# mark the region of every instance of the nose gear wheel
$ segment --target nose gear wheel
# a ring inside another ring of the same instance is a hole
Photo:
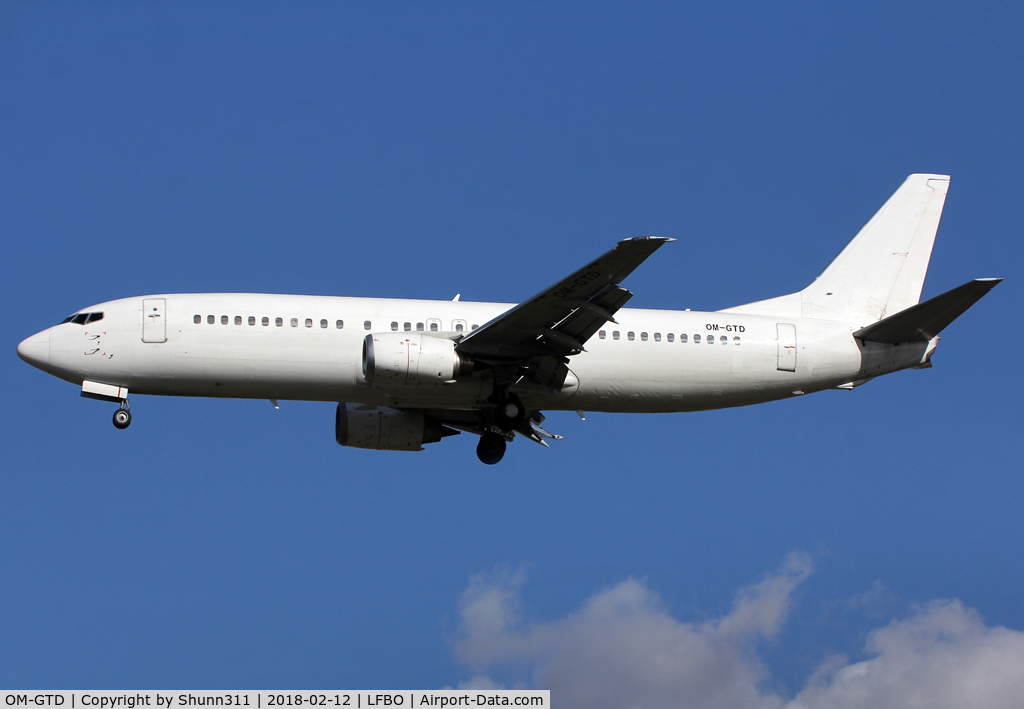
[[[113,425],[117,428],[122,430],[127,428],[131,422],[131,414],[129,410],[125,408],[120,408],[113,414]]]

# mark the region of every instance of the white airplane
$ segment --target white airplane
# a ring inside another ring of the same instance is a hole
[[[761,403],[829,389],[850,390],[878,376],[907,368],[928,368],[941,331],[1002,280],[976,279],[919,304],[920,295],[949,182],[948,175],[912,174],[817,279],[800,292],[713,312],[622,309],[632,294],[619,284],[650,255],[672,239],[652,236],[628,239],[566,278],[518,305],[477,302],[250,294],[164,294],[121,299],[88,307],[18,344],[18,355],[31,365],[81,387],[81,396],[119,403],[113,424],[123,430],[131,423],[128,394],[217,397],[337,402],[336,439],[340,445],[371,449],[413,451],[461,431],[479,435],[478,456],[486,465],[500,462],[508,442],[518,435],[542,444],[559,437],[542,429],[543,410],[649,413],[695,411]]]

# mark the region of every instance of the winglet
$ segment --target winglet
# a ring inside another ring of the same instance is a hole
[[[625,243],[633,241],[644,241],[648,240],[653,241],[659,241],[665,243],[671,243],[676,241],[676,238],[657,236],[644,236],[642,237],[632,237],[620,240],[618,243]]]

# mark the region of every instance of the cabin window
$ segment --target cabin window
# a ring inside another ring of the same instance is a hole
[[[261,325],[264,326],[268,326],[269,324],[269,318],[265,316],[264,315],[261,319]]]
[[[666,337],[668,342],[673,342],[674,340],[674,333],[668,333]]]
[[[336,320],[336,329],[343,329],[344,325],[344,324],[343,320],[338,319],[340,320]]]
[[[213,315],[208,315],[207,318],[207,323],[211,325],[215,323],[215,316]]]
[[[242,323],[242,317],[238,315],[237,314],[234,318],[234,324],[239,327]]]
[[[700,344],[701,342],[701,335],[699,334],[695,334],[693,340],[694,344]]]
[[[455,326],[455,331],[458,332],[463,332],[464,328],[463,324],[458,322]]]
[[[195,314],[193,320],[195,324],[200,324],[202,321],[202,316],[198,314]]]
[[[728,337],[726,336],[720,336],[720,344],[725,345],[728,343]]]
[[[634,341],[635,339],[635,334],[632,330],[627,333],[627,337],[629,341]]]
[[[619,340],[620,338],[620,332],[618,331],[613,331],[612,336],[614,341],[615,340]]]
[[[224,315],[222,315],[220,319],[221,324],[223,325],[227,325],[228,323],[228,316]]]
[[[471,326],[471,330],[475,330],[478,329],[479,325],[475,324],[472,324]]]
[[[409,322],[404,322],[403,327],[404,331],[411,331],[412,329],[412,324]]]
[[[394,320],[391,324],[391,330],[393,331],[397,331],[398,329],[398,322]]]
[[[679,335],[679,339],[680,343],[687,343],[688,341],[688,335],[684,333]]]
[[[419,321],[416,325],[416,329],[419,333],[420,332],[424,331],[424,323],[420,322]]]
[[[733,339],[734,344],[738,346],[739,344],[740,346],[740,338],[739,336],[735,336]]]
[[[256,322],[256,320],[254,316],[249,316],[247,321],[249,326],[255,326]]]
[[[599,339],[604,340],[602,339],[606,339],[606,331],[602,330],[600,331],[599,332]]]
[[[712,334],[707,337],[707,343],[713,345],[715,342],[715,338]]]
[[[661,340],[661,333],[656,332],[655,334],[654,332],[654,341],[656,342],[660,342]]]
[[[641,332],[641,340],[643,341],[647,341],[648,339],[648,333],[646,332]]]
[[[282,327],[283,325],[283,318],[279,317],[275,318],[275,326],[278,327]]]
[[[364,324],[364,330],[369,330],[373,327],[371,321],[367,320],[368,321],[364,321],[363,326]]]
[[[291,318],[290,321],[290,326],[294,328],[298,326],[298,319],[296,318]]]
[[[310,318],[306,318],[304,322],[305,327],[308,328],[312,328],[313,324],[313,320]]]
[[[435,322],[431,322],[430,325],[430,331],[433,332],[437,332],[438,330],[438,324]]]
[[[320,322],[320,328],[325,330],[328,326],[328,321],[325,319],[321,319]]]

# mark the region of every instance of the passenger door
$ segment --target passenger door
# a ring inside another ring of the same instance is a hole
[[[791,324],[777,323],[778,343],[778,360],[777,369],[780,371],[788,371],[795,372],[797,361],[797,335],[795,325]]]
[[[143,299],[143,329],[142,342],[147,343],[161,343],[166,342],[166,330],[165,299],[161,298]]]

